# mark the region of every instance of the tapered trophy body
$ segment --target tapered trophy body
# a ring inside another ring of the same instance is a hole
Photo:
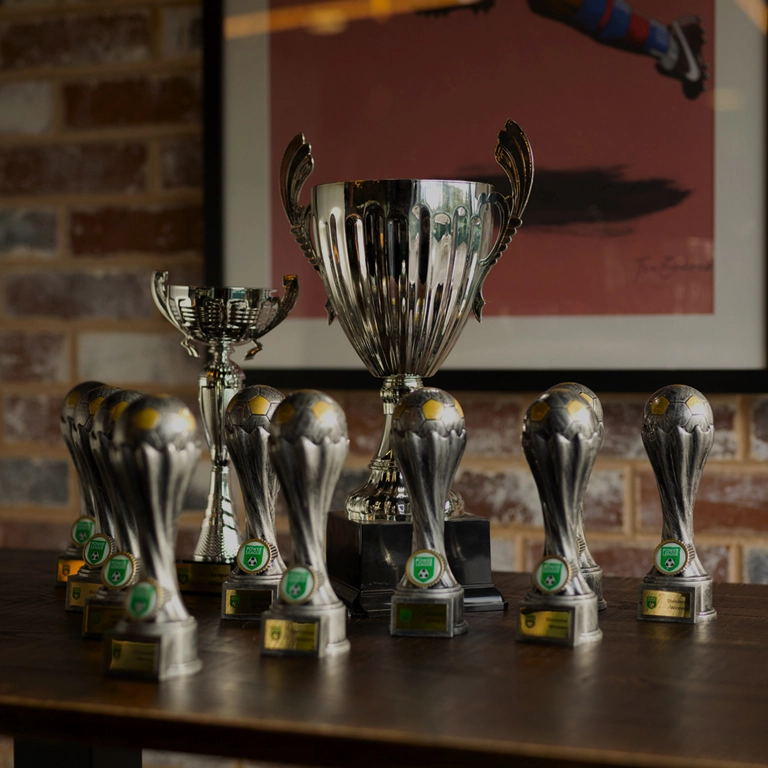
[[[652,395],[645,407],[642,437],[659,488],[663,520],[661,542],[655,550],[653,567],[641,583],[637,618],[644,620],[689,623],[703,623],[714,619],[712,580],[699,560],[694,543],[693,515],[695,499],[705,464],[713,443],[715,431],[712,410],[706,398],[696,389],[683,385],[673,385],[662,388]]]
[[[199,404],[212,464],[208,500],[201,528],[191,561],[179,562],[179,580],[183,588],[192,591],[218,592],[229,575],[242,541],[234,512],[230,489],[228,453],[224,433],[224,424],[226,409],[231,399],[243,387],[244,375],[242,369],[230,359],[234,346],[251,342],[255,345],[246,355],[246,359],[252,358],[262,347],[258,340],[285,319],[295,303],[298,293],[298,283],[294,276],[284,277],[285,294],[280,299],[272,289],[175,286],[167,284],[167,273],[154,272],[152,280],[152,295],[156,305],[165,318],[185,336],[181,343],[191,356],[199,357],[193,342],[207,344],[211,358],[199,375],[198,384]]]

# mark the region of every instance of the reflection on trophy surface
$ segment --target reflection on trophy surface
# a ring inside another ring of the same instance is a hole
[[[118,487],[118,481],[111,459],[111,450],[115,421],[129,405],[145,396],[140,392],[128,390],[119,390],[106,398],[96,412],[90,435],[91,451],[96,464],[112,515],[115,551],[104,563],[101,569],[101,586],[96,594],[86,600],[83,621],[83,637],[99,637],[114,626],[118,619],[122,617],[125,590],[140,578],[140,554],[137,524],[131,507]]]
[[[653,567],[641,583],[637,618],[644,620],[690,623],[703,623],[717,618],[713,603],[712,580],[699,559],[694,545],[693,514],[695,499],[705,464],[714,441],[715,431],[711,406],[699,390],[683,385],[670,385],[655,392],[645,406],[642,438],[655,475],[661,500],[663,522],[661,542],[655,550]]]
[[[325,557],[325,532],[329,505],[348,451],[347,423],[344,413],[334,400],[320,391],[302,390],[291,394],[280,403],[272,419],[269,438],[269,453],[287,500],[292,544],[292,564],[281,577],[277,597],[270,610],[262,615],[262,653],[269,655],[295,655],[328,656],[347,652],[350,646],[346,636],[346,609],[333,590],[327,573]]]
[[[405,395],[393,413],[392,444],[409,493],[413,520],[413,539],[412,552],[406,564],[405,573],[392,598],[390,629],[392,635],[407,635],[449,637],[467,632],[467,624],[464,619],[463,590],[456,580],[447,561],[444,536],[444,504],[466,444],[463,413],[458,402],[446,392],[433,388],[423,388]]]
[[[185,336],[181,344],[194,358],[199,355],[192,341],[208,344],[211,359],[199,375],[199,403],[212,463],[209,496],[204,518],[191,562],[179,563],[179,579],[183,589],[219,592],[222,583],[229,575],[242,541],[238,530],[230,492],[228,458],[224,435],[225,411],[231,399],[243,386],[244,376],[242,369],[230,359],[233,346],[252,342],[254,346],[246,355],[247,361],[263,348],[257,340],[282,322],[294,306],[298,293],[298,284],[295,276],[284,276],[285,293],[280,299],[272,289],[230,287],[224,288],[167,285],[167,273],[155,272],[152,279],[152,295],[156,305],[165,318]]]
[[[336,589],[356,613],[389,613],[391,593],[401,577],[410,549],[410,533],[404,530],[396,542],[384,543],[375,533],[349,530],[343,520],[359,523],[411,520],[409,496],[391,446],[392,413],[403,395],[422,387],[422,378],[435,375],[449,354],[472,313],[480,320],[485,302],[482,295],[483,282],[520,225],[533,180],[533,158],[526,134],[510,119],[499,134],[495,157],[512,183],[512,196],[506,197],[484,182],[423,180],[376,180],[321,184],[312,188],[310,205],[302,206],[298,198],[314,164],[310,146],[299,133],[288,146],[281,163],[280,182],[282,200],[295,239],[322,279],[328,296],[326,308],[330,322],[337,318],[347,338],[372,375],[383,378],[384,432],[366,483],[347,499],[344,518],[332,513],[329,525],[329,564]],[[468,610],[503,608],[503,600],[490,582],[490,567],[474,591],[460,578],[461,564],[452,562],[454,572],[465,587]],[[462,519],[465,503],[453,490],[445,503],[444,516],[454,522]],[[357,555],[336,551],[336,541],[365,540]],[[482,548],[489,549],[489,533],[479,529],[470,536]],[[455,534],[461,542],[452,551],[466,553],[465,532]],[[342,561],[355,564],[347,571],[336,569]],[[383,547],[388,553],[377,562],[375,553]],[[499,218],[495,236],[494,210]],[[481,568],[467,568],[477,574]]]
[[[197,652],[197,621],[189,615],[182,600],[176,574],[174,555],[178,519],[183,499],[198,461],[200,448],[195,418],[181,400],[172,397],[148,396],[134,402],[126,408],[115,424],[110,452],[121,492],[132,510],[138,530],[142,563],[142,579],[128,589],[124,602],[125,615],[105,637],[104,666],[106,674],[162,680],[195,673],[202,667]]]
[[[72,543],[64,552],[60,553],[57,559],[57,584],[62,585],[84,565],[82,554],[83,545],[96,531],[95,515],[92,491],[89,485],[89,479],[82,466],[81,456],[75,444],[76,427],[74,422],[75,410],[82,397],[90,390],[99,387],[106,386],[101,382],[88,381],[80,383],[71,389],[65,397],[60,420],[61,433],[70,454],[77,473],[80,508],[80,517],[72,524],[70,536]]]
[[[279,484],[268,454],[268,438],[271,419],[284,396],[278,391],[265,385],[254,385],[241,390],[231,400],[226,410],[225,431],[227,446],[239,478],[245,508],[246,534],[237,556],[236,565],[227,581],[222,586],[222,619],[259,619],[261,613],[270,606],[285,568],[277,546],[275,527],[275,505]]]
[[[542,506],[545,534],[544,556],[534,569],[532,588],[519,606],[518,641],[554,643],[574,646],[598,640],[603,636],[598,624],[597,596],[591,589],[580,568],[577,535],[579,514],[590,473],[602,440],[602,433],[594,409],[580,394],[571,389],[549,389],[530,406],[524,418],[522,441],[523,449],[536,483]]]

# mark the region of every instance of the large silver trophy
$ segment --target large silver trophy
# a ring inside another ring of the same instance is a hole
[[[200,356],[193,342],[207,343],[211,358],[199,375],[199,403],[212,464],[208,501],[201,529],[191,562],[179,564],[179,580],[184,590],[219,592],[222,584],[228,577],[241,544],[230,492],[228,455],[224,434],[225,411],[230,400],[243,386],[244,374],[241,368],[230,359],[234,346],[249,343],[255,344],[244,357],[249,361],[262,347],[258,340],[284,320],[294,306],[298,293],[298,282],[295,276],[285,276],[283,280],[285,291],[283,297],[277,297],[272,289],[234,287],[221,288],[167,285],[167,272],[153,272],[152,295],[156,305],[165,318],[184,335],[181,345],[194,357]]]
[[[403,395],[422,387],[422,379],[436,373],[452,349],[472,313],[481,320],[484,303],[481,286],[518,227],[530,193],[533,176],[533,158],[528,138],[511,119],[500,133],[494,157],[512,182],[512,196],[504,196],[487,183],[467,181],[419,180],[372,180],[322,184],[312,188],[310,206],[303,206],[298,197],[314,166],[311,148],[301,133],[289,145],[281,162],[280,185],[282,200],[295,239],[324,282],[328,298],[326,308],[330,322],[337,318],[348,339],[372,375],[383,378],[384,432],[366,483],[346,500],[346,519],[357,522],[408,521],[412,518],[408,494],[391,446],[392,413]],[[364,591],[375,591],[375,585],[386,583],[389,594],[402,576],[404,563],[410,553],[410,531],[402,533],[402,553],[390,553],[389,563],[398,565],[391,573],[348,574],[332,573],[339,593],[352,605]],[[463,512],[463,502],[458,494],[451,492],[445,506],[446,519],[459,519]],[[364,612],[389,613],[388,597],[374,606],[369,600]],[[334,568],[333,548],[335,523],[332,515],[329,533],[329,567]],[[370,551],[381,549],[382,542],[370,541]],[[459,580],[461,568],[451,565]],[[494,210],[499,221],[495,236]],[[352,590],[346,595],[342,581]],[[359,563],[371,562],[364,555]]]

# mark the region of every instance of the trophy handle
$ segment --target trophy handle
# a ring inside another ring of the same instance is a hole
[[[193,358],[199,358],[199,352],[192,343],[192,338],[187,331],[177,320],[171,311],[168,302],[167,288],[168,272],[154,271],[151,280],[151,291],[152,297],[156,306],[163,316],[178,330],[183,334],[184,338],[180,343]]]
[[[278,300],[278,311],[272,321],[263,330],[260,335],[264,335],[274,328],[284,320],[292,310],[298,297],[299,287],[297,275],[284,275],[283,280],[283,284],[285,291],[283,297]],[[249,350],[245,357],[245,360],[251,360],[263,347],[259,342],[255,341],[255,346]]]
[[[523,130],[513,120],[508,119],[504,128],[499,132],[495,155],[496,162],[501,166],[509,179],[513,192],[508,198],[494,191],[488,200],[497,206],[502,216],[497,241],[487,257],[480,266],[484,273],[483,279],[492,266],[497,262],[522,222],[522,216],[528,201],[532,185],[534,172],[533,156],[529,140]],[[481,321],[483,307],[486,303],[482,295],[482,281],[474,302],[473,311],[478,320]]]

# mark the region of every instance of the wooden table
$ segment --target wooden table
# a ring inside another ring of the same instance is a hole
[[[7,551],[0,553],[0,730],[32,746],[42,737],[96,744],[108,743],[136,754],[140,747],[206,753],[304,765],[373,768],[380,766],[647,766],[735,766],[768,764],[768,586],[720,584],[715,587],[716,622],[701,626],[641,623],[635,619],[637,587],[635,580],[608,578],[604,590],[610,607],[602,615],[603,642],[575,650],[515,643],[514,612],[469,615],[470,633],[450,641],[389,637],[386,620],[352,620],[348,628],[353,650],[347,657],[324,660],[259,657],[259,625],[219,621],[216,597],[192,596],[187,602],[200,623],[200,647],[205,669],[195,677],[160,684],[104,679],[101,670],[101,642],[80,639],[80,616],[63,611],[64,591],[53,586],[53,554]],[[496,582],[514,607],[529,582],[528,575],[504,574]],[[104,762],[117,768],[119,759]]]

